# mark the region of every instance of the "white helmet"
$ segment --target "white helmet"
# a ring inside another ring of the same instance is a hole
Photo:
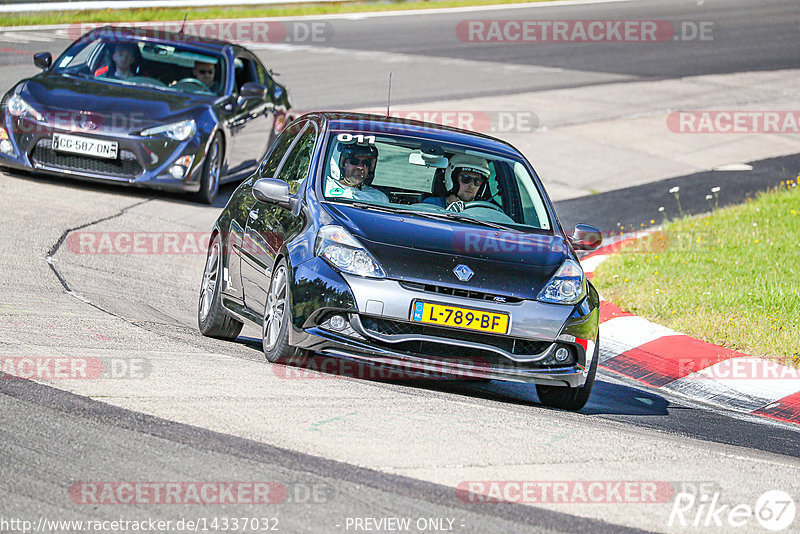
[[[486,159],[476,156],[465,154],[455,154],[450,160],[445,172],[445,190],[450,191],[454,188],[453,172],[457,169],[467,170],[481,174],[487,179],[490,175],[490,170],[489,165]]]

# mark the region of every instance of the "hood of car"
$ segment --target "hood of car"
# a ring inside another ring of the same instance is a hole
[[[20,96],[47,118],[48,122],[73,121],[81,114],[90,116],[96,127],[130,131],[162,123],[199,105],[207,105],[212,101],[208,95],[190,95],[145,87],[117,84],[86,78],[46,73],[26,81],[20,91]]]
[[[563,236],[512,232],[470,224],[405,215],[393,214],[346,206],[329,205],[328,210],[336,220],[358,239],[378,260],[389,278],[410,282],[432,284],[534,299],[570,253]]]

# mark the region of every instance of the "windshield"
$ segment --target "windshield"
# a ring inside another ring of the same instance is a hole
[[[552,226],[542,197],[525,165],[521,162],[475,151],[463,146],[449,145],[422,138],[380,134],[363,134],[335,130],[331,135],[323,177],[323,193],[326,200],[354,204],[359,207],[384,211],[412,212],[425,217],[445,218],[520,230],[551,230]]]
[[[97,78],[114,83],[154,87],[169,91],[196,94],[220,95],[224,87],[225,62],[222,57],[186,48],[178,43],[165,44],[125,39],[102,38],[79,41],[65,51],[55,64],[52,72]]]

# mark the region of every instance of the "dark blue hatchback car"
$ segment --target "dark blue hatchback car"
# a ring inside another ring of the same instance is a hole
[[[598,355],[598,295],[582,271],[575,251],[596,249],[602,237],[595,228],[579,224],[569,237],[564,232],[542,185],[528,161],[511,145],[490,137],[431,124],[361,114],[315,113],[302,116],[287,127],[257,169],[235,192],[213,228],[199,300],[198,321],[203,335],[232,339],[238,336],[246,320],[261,326],[265,356],[272,362],[297,363],[312,355],[405,370],[414,376],[501,380],[535,383],[543,404],[573,410],[580,409],[588,399],[596,371]]]

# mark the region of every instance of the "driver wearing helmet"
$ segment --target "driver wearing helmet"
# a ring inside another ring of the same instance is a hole
[[[382,203],[389,203],[389,198],[381,191],[370,186],[374,177],[378,156],[378,149],[373,145],[349,144],[342,144],[339,159],[338,168],[332,163],[331,176],[327,179],[325,197],[341,198]]]
[[[466,154],[456,154],[450,160],[445,173],[445,187],[449,193],[443,197],[429,197],[422,202],[433,204],[451,211],[460,211],[464,209],[464,204],[475,200],[479,193],[483,191],[490,175],[489,163],[483,158]]]

